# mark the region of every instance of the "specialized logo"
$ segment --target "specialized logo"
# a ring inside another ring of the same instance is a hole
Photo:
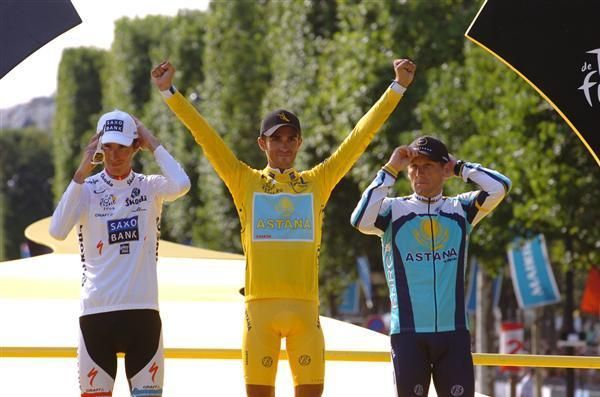
[[[453,385],[451,389],[451,395],[454,397],[462,396],[464,393],[464,387],[461,385]]]
[[[585,60],[580,72],[585,73],[582,85],[578,89],[582,91],[589,106],[592,107],[594,102],[600,105],[600,48],[592,50],[586,52],[589,54],[596,54],[596,63],[594,66],[593,62],[589,63]],[[595,99],[592,96],[592,88],[595,88],[597,94]]]
[[[113,119],[109,119],[111,120],[106,120],[106,122],[104,128],[104,132],[112,131],[123,132],[124,122],[123,120]]]
[[[102,253],[102,252],[104,244],[102,240],[101,240],[97,242],[96,248],[98,249],[98,253],[101,257]]]
[[[149,371],[148,372],[152,374],[152,382],[155,383],[155,378],[157,371],[158,373],[159,368],[156,363],[157,362],[153,362],[153,363],[149,369]]]
[[[314,241],[314,227],[313,198],[312,194],[275,194],[271,195],[258,193],[255,193],[253,203],[253,241]]]
[[[138,216],[133,216],[135,217],[112,220],[109,220],[107,223],[109,239],[109,244],[112,244],[130,241],[139,241]]]
[[[105,195],[100,199],[99,205],[103,208],[102,209],[105,211],[114,210],[117,199],[117,198],[114,194],[110,193]]]
[[[273,364],[273,360],[271,356],[264,356],[262,360],[262,365],[267,368],[270,368]]]
[[[88,372],[87,376],[89,379],[89,383],[92,388],[94,380],[98,373],[97,369],[94,367]]]
[[[278,115],[278,116],[281,120],[289,123],[290,121],[286,114],[284,112],[280,112]]]
[[[302,366],[308,366],[311,362],[312,361],[310,356],[308,355],[301,355],[298,360],[298,363]]]

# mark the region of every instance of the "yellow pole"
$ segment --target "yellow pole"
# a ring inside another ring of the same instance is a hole
[[[522,354],[507,354],[473,353],[473,360],[475,365],[490,366],[510,366],[531,367],[600,369],[600,357],[584,356],[534,355]],[[77,353],[76,348],[70,347],[0,347],[0,358],[75,358]],[[237,360],[241,359],[241,349],[207,349],[165,348],[165,357],[171,359],[230,359]],[[388,352],[361,351],[326,351],[325,356],[326,360],[331,361],[362,362],[390,362],[390,356]],[[279,358],[287,360],[287,354],[283,350]]]

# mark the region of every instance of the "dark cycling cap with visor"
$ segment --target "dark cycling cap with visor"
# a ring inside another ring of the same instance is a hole
[[[434,161],[442,163],[446,163],[450,160],[449,156],[448,151],[444,143],[437,139],[430,136],[423,136],[414,140],[408,147],[416,149],[419,153],[424,155]]]
[[[283,126],[288,126],[292,127],[296,130],[298,134],[301,134],[301,128],[299,120],[296,115],[289,111],[282,109],[278,109],[273,111],[266,115],[262,122],[261,126],[260,135],[271,136],[278,129]]]

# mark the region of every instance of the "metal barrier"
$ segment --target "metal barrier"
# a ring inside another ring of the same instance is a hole
[[[600,369],[600,357],[582,356],[539,355],[515,354],[473,353],[473,360],[475,365],[488,366],[510,366],[560,368],[595,369]],[[0,347],[0,358],[76,358],[78,349],[71,347]],[[164,348],[165,357],[171,359],[231,359],[236,360],[241,359],[241,349],[210,349]],[[325,351],[325,360],[330,361],[365,362],[390,362],[390,355],[386,352],[360,351]],[[280,358],[286,360],[287,356],[286,351],[281,351]]]

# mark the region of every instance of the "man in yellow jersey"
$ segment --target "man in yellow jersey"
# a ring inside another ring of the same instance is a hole
[[[318,397],[322,395],[324,382],[324,340],[319,321],[318,258],[324,209],[334,187],[356,161],[395,108],[406,89],[413,81],[416,65],[408,59],[398,59],[393,62],[395,78],[388,89],[361,119],[340,146],[328,159],[307,171],[298,171],[293,168],[294,161],[302,143],[302,131],[298,117],[288,110],[278,109],[268,114],[263,120],[257,141],[260,149],[266,153],[267,165],[263,170],[254,169],[237,159],[218,134],[185,98],[171,84],[176,69],[167,61],[152,69],[152,79],[163,95],[168,106],[190,131],[231,193],[240,218],[242,243],[246,257],[245,299],[246,307],[242,353],[247,396],[252,397],[273,397],[276,373],[282,338],[286,338],[287,353],[294,381],[296,397]]]

